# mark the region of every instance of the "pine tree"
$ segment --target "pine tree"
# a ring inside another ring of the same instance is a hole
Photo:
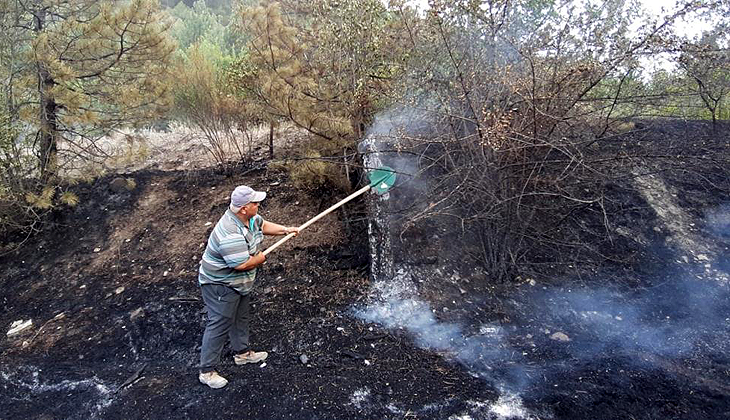
[[[166,34],[169,23],[160,13],[158,3],[153,0],[112,1],[70,0],[30,0],[24,2],[1,0],[4,41],[13,43],[16,54],[11,58],[17,63],[11,82],[12,101],[10,108],[35,131],[35,146],[40,174],[44,185],[52,181],[61,163],[58,158],[59,142],[65,141],[90,154],[101,153],[96,144],[98,139],[112,130],[149,121],[167,107],[170,101],[167,88],[168,68],[175,45]]]
[[[243,10],[244,30],[251,36],[248,48],[250,62],[256,70],[258,95],[268,113],[289,120],[328,141],[335,150],[342,145],[344,139],[361,138],[364,127],[380,106],[379,102],[389,88],[394,77],[401,69],[398,64],[407,50],[407,44],[400,41],[405,37],[403,28],[396,24],[396,15],[390,11],[378,0],[319,0],[310,2],[271,3]]]

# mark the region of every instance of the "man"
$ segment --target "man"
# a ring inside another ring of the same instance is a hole
[[[258,214],[259,203],[267,197],[265,192],[255,191],[247,186],[239,186],[232,192],[229,208],[217,223],[210,236],[199,268],[199,282],[203,299],[207,309],[207,322],[202,341],[199,380],[212,388],[222,388],[229,382],[214,370],[220,359],[221,351],[228,337],[234,352],[234,362],[238,365],[263,361],[269,355],[265,352],[255,352],[249,347],[250,293],[254,285],[257,267],[265,262],[266,257],[259,251],[263,235],[283,235],[291,233],[298,234],[298,227],[287,227],[266,221]]]

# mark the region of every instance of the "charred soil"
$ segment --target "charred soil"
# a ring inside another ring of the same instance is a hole
[[[264,364],[236,366],[227,347],[219,371],[231,382],[223,390],[212,390],[198,383],[197,366],[205,313],[197,284],[197,267],[209,233],[227,205],[231,189],[242,183],[269,191],[260,212],[266,219],[287,224],[301,224],[341,198],[325,193],[314,196],[295,191],[285,174],[259,163],[190,170],[143,169],[124,175],[134,179],[136,188],[114,193],[109,186],[115,175],[75,188],[81,202],[75,209],[56,213],[42,231],[0,257],[0,324],[8,329],[13,321],[32,319],[33,327],[0,341],[0,412],[3,418],[64,419],[190,418],[319,419],[372,418],[556,418],[717,419],[730,417],[729,295],[727,281],[696,296],[714,295],[713,302],[692,301],[676,316],[688,320],[715,317],[699,330],[694,323],[668,322],[657,327],[628,310],[639,306],[659,319],[676,296],[693,294],[669,281],[678,276],[707,276],[704,266],[687,265],[674,271],[663,270],[667,258],[682,260],[684,248],[688,262],[725,249],[715,272],[727,272],[727,236],[721,236],[711,249],[700,249],[710,225],[681,236],[672,207],[664,209],[636,189],[614,188],[618,225],[631,228],[617,232],[603,251],[617,254],[615,262],[590,261],[590,267],[610,265],[603,278],[568,275],[531,276],[512,283],[491,284],[485,275],[457,284],[447,277],[423,292],[436,309],[458,300],[461,304],[447,312],[434,310],[436,318],[452,322],[459,314],[468,319],[500,323],[508,333],[506,357],[489,366],[470,366],[447,352],[420,348],[408,333],[365,322],[353,315],[353,309],[368,302],[370,287],[367,219],[362,202],[330,215],[273,253],[259,274],[253,297],[252,344],[271,354]],[[728,201],[727,167],[705,172],[682,171],[658,184],[647,178],[645,190],[681,191],[675,202],[697,218]],[[576,323],[574,317],[603,314],[599,301],[578,314],[549,311],[550,304],[572,308],[576,300],[568,293],[599,283],[632,301],[613,317],[640,326],[637,331],[607,328],[608,323]],[[505,378],[519,367],[521,405],[500,402],[510,391],[474,371]],[[428,268],[440,258],[415,238],[410,258]],[[678,343],[676,351],[655,351],[643,340],[659,331]],[[729,153],[727,133],[703,138],[708,153]],[[656,145],[664,134],[652,128],[640,140]],[[675,139],[690,126],[668,127]],[[649,168],[649,175],[663,174],[667,167]],[[691,146],[671,143],[664,150]],[[693,327],[674,334],[664,330]],[[569,340],[554,339],[558,330]],[[561,294],[550,292],[556,284]]]
[[[265,364],[234,366],[231,352],[226,348],[220,372],[231,381],[224,390],[211,390],[197,382],[197,365],[205,314],[197,284],[197,267],[209,232],[226,207],[229,193],[236,184],[248,184],[267,189],[269,195],[260,213],[269,220],[300,224],[338,200],[334,197],[309,198],[288,188],[283,174],[260,167],[235,167],[192,171],[142,171],[129,174],[137,182],[134,190],[114,194],[109,188],[110,177],[79,188],[80,204],[75,210],[55,215],[52,225],[22,245],[20,249],[2,257],[2,308],[0,324],[8,326],[17,319],[32,319],[34,327],[14,337],[4,337],[0,345],[1,411],[4,417],[31,418],[202,418],[214,411],[220,418],[381,418],[400,416],[431,406],[428,415],[440,419],[464,408],[467,400],[492,393],[457,365],[433,353],[416,347],[405,337],[362,323],[349,315],[351,306],[366,298],[368,285],[366,222],[361,216],[352,222],[333,214],[275,252],[261,270],[253,298],[252,340],[255,348],[271,352]]]

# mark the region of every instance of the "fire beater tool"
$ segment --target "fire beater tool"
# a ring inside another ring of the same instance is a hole
[[[368,173],[369,184],[363,187],[303,224],[298,228],[300,232],[312,224],[341,206],[369,190],[373,188],[378,195],[385,194],[394,184],[396,179],[396,175],[393,169],[386,166],[382,166]],[[265,256],[293,237],[297,233],[290,233],[262,252]]]

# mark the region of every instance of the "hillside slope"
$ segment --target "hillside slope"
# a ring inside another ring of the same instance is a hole
[[[81,203],[72,211],[53,214],[52,224],[13,252],[0,256],[0,325],[7,331],[15,320],[33,320],[28,330],[0,339],[0,412],[3,418],[59,419],[198,418],[206,417],[271,419],[418,418],[430,419],[559,418],[715,419],[730,416],[730,321],[730,294],[727,281],[728,211],[722,210],[729,197],[718,195],[730,182],[722,176],[705,186],[705,174],[666,179],[658,169],[638,178],[629,203],[616,242],[643,246],[633,269],[571,282],[565,279],[529,279],[511,284],[472,283],[419,285],[432,304],[424,329],[439,334],[447,330],[466,334],[456,338],[458,346],[430,346],[407,325],[386,327],[360,319],[355,312],[373,299],[368,278],[368,230],[362,203],[348,205],[349,211],[332,214],[272,254],[261,272],[253,298],[252,343],[271,354],[265,364],[235,366],[227,347],[221,372],[231,383],[219,391],[198,384],[196,368],[205,315],[195,276],[206,237],[226,207],[231,188],[244,183],[269,192],[260,213],[270,221],[300,224],[341,198],[327,195],[313,196],[296,191],[284,172],[269,168],[266,159],[256,158],[250,164],[181,169],[178,155],[174,161],[127,172],[137,187],[115,193],[110,186],[116,174],[76,187]],[[471,330],[453,321],[459,310],[491,327]],[[727,135],[713,139],[712,154],[729,150]],[[688,282],[673,283],[680,276],[713,280],[687,290]],[[468,362],[458,350],[480,349],[475,363]],[[488,339],[501,330],[503,341]],[[711,206],[716,221],[706,217]],[[505,379],[520,377],[519,385]]]

